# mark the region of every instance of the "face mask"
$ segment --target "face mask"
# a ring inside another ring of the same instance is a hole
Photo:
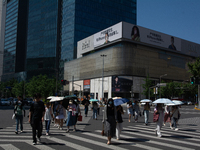
[[[112,101],[109,101],[109,104],[112,104]]]

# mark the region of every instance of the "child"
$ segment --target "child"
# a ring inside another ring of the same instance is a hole
[[[47,102],[46,105],[44,118],[45,122],[46,135],[49,135],[50,126],[51,120],[51,116],[53,119],[52,111],[50,107],[49,108],[50,104],[51,103]]]

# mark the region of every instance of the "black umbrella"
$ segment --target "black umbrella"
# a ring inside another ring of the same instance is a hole
[[[76,106],[77,104],[76,99],[78,102],[77,97],[78,96],[65,96],[63,100],[62,105],[65,109],[67,109],[69,104],[69,100],[73,100],[73,102]]]

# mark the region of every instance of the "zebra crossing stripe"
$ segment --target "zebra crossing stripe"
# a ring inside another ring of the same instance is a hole
[[[185,143],[187,142],[177,140],[175,141],[174,139],[170,139],[171,136],[167,135],[164,135],[170,138],[159,138],[159,140],[167,141],[170,142],[174,142],[188,145],[200,147],[200,145],[195,143],[189,143],[191,142]],[[136,132],[133,133],[125,131],[121,131],[124,133],[134,135],[142,136],[155,139],[158,139],[158,137],[153,137],[155,136],[146,135],[149,133],[150,134],[154,133],[152,132],[140,130],[140,133],[136,133]],[[122,129],[134,131],[139,129],[137,128],[131,128],[133,129],[128,128],[124,128]],[[141,133],[145,133],[146,134],[141,134]]]
[[[71,135],[73,134],[69,134],[65,135],[66,137],[81,141],[96,145],[103,147],[107,149],[107,148],[115,150],[117,149],[118,150],[127,150],[127,149],[112,145],[109,145],[109,146],[106,144],[107,140],[107,138],[105,138],[105,143],[99,142],[95,140],[93,140],[87,139],[79,136]]]
[[[189,132],[186,131],[185,135],[184,133],[181,133],[180,129],[179,131],[169,130],[169,128],[166,132],[165,130],[167,129],[162,128],[161,131],[162,133],[168,133],[169,134],[170,133],[175,135],[179,134],[177,135],[188,136],[188,135]],[[154,129],[150,129],[146,127],[147,128],[143,127],[139,127],[135,126],[134,127],[130,126],[128,127],[133,128],[139,129],[151,131],[155,129],[154,127]],[[189,136],[192,137],[200,139],[199,138],[199,134],[198,136],[191,134]],[[190,140],[194,140],[196,139],[192,139]],[[164,135],[166,134],[162,134]]]
[[[119,141],[121,140],[112,139],[112,141],[114,141],[118,143],[125,144],[130,144],[130,146],[131,146],[144,149],[151,150],[160,150],[162,149],[154,148],[156,147],[146,146],[141,144],[130,142],[128,142],[123,140]],[[95,137],[96,138],[105,139],[105,137],[103,137],[98,134],[99,135],[95,134],[87,133],[83,133],[83,134]],[[101,133],[101,131],[99,130],[95,130],[95,132]],[[133,137],[128,137],[131,138]]]
[[[6,139],[1,139],[0,142],[9,142],[7,141],[12,142],[21,142],[19,143],[24,142],[32,146],[33,147],[35,147],[42,150],[54,150],[56,149],[52,149],[52,148],[41,144],[37,144],[33,146],[32,144],[32,140],[23,140],[23,141],[20,139],[12,140],[14,139],[8,139],[10,140]],[[12,149],[10,150],[14,150],[16,149]]]
[[[186,150],[194,150],[194,149],[183,147],[170,144],[165,143],[158,141],[160,142],[154,141],[150,141],[152,140],[148,141],[145,141],[145,143],[148,143],[162,146],[173,148],[183,150],[183,149]],[[131,136],[120,135],[121,137],[126,138],[134,138],[132,136],[130,137]],[[136,136],[135,139],[137,139]],[[147,147],[148,149],[148,146]]]
[[[192,150],[194,149],[179,146],[174,145],[170,144],[168,144],[158,141],[160,142],[154,141],[150,141],[152,140],[148,141],[145,141],[145,143],[156,144],[157,145],[164,146],[172,148],[174,148],[182,150],[184,149],[185,150]],[[138,137],[128,136],[127,136],[123,134],[122,134],[119,136],[124,138],[131,139],[129,138],[133,139],[137,139],[138,141]],[[143,149],[151,149],[151,147],[150,146],[146,146],[146,148],[144,147]],[[102,132],[100,130],[96,130],[96,132]],[[153,150],[157,148],[152,147]],[[124,131],[121,132],[124,133]]]
[[[47,138],[47,139],[55,142],[64,144],[68,147],[78,150],[92,150],[92,149],[79,145],[75,143],[70,142],[56,138],[52,137],[51,137]]]
[[[21,150],[11,144],[0,144],[0,147],[4,149],[5,150]]]

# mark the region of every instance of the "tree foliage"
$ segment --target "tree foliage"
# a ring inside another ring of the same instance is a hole
[[[189,72],[195,77],[199,76],[198,77],[200,76],[200,58],[197,58],[195,62],[190,62],[187,64],[189,68]]]
[[[7,82],[1,82],[0,87],[1,94],[0,96],[4,96],[5,98],[5,93],[7,89],[7,97],[13,97],[22,96],[25,94],[26,97],[34,97],[32,96],[36,93],[41,93],[42,97],[45,98],[51,95],[55,95],[56,91],[56,79],[54,78],[48,78],[47,75],[38,75],[40,76],[35,76],[31,78],[29,82],[24,82],[26,81],[19,82],[16,80],[14,80],[14,79]],[[61,86],[60,82],[58,82],[57,87],[58,88],[57,90],[58,92],[61,88]],[[9,89],[5,87],[7,87],[12,87]]]
[[[144,79],[145,83],[145,84],[142,85],[142,86],[144,90],[142,93],[142,94],[146,96],[147,99],[149,94],[149,89],[152,85],[153,87],[153,81],[149,79],[149,75],[148,74],[145,80]],[[150,98],[153,93],[152,91],[154,90],[150,89]]]

